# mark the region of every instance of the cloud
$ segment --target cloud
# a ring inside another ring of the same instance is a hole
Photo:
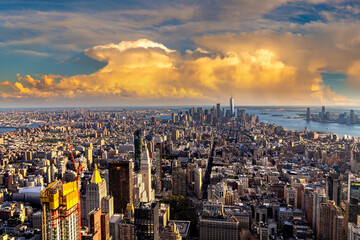
[[[287,34],[279,36],[274,32],[258,32],[256,33],[236,35],[232,34],[200,37],[195,40],[200,47],[196,50],[182,54],[163,45],[146,39],[140,39],[136,41],[124,41],[117,44],[98,45],[85,50],[85,54],[96,60],[106,62],[106,66],[91,74],[66,77],[55,75],[44,75],[19,77],[16,83],[3,82],[2,85],[10,86],[13,91],[2,91],[2,98],[39,98],[52,99],[73,98],[71,99],[104,97],[120,100],[141,100],[146,101],[160,99],[197,99],[203,101],[213,102],[220,98],[226,98],[232,95],[240,102],[246,104],[319,104],[328,103],[335,104],[354,103],[345,97],[336,94],[322,84],[320,73],[314,70],[324,65],[316,59],[311,60],[312,67],[304,63],[307,56],[306,50],[294,49],[304,45],[308,41],[299,35]],[[284,46],[293,48],[284,50],[280,47],[285,41],[293,42]],[[300,52],[295,56],[285,53],[289,50]]]
[[[360,85],[360,61],[358,60],[357,60],[353,62],[351,66],[348,67],[347,71],[348,75],[348,79],[351,84],[358,86]]]
[[[41,52],[30,50],[14,50],[14,52],[19,53],[30,55],[38,56],[42,56],[45,57],[50,55],[47,53]]]
[[[198,36],[204,34],[228,31],[236,32],[247,31],[254,31],[266,28],[271,29],[287,27],[287,23],[281,23],[262,19],[264,14],[289,1],[285,0],[272,0],[264,1],[260,0],[242,1],[217,1],[179,2],[169,4],[164,2],[155,5],[151,3],[144,3],[140,7],[133,9],[121,9],[92,11],[88,10],[78,11],[44,11],[34,10],[4,11],[0,12],[0,30],[2,34],[0,41],[0,46],[12,49],[19,49],[30,50],[37,49],[41,52],[49,51],[56,58],[65,58],[75,52],[80,53],[86,48],[97,45],[103,45],[124,40],[132,41],[143,38],[152,39],[156,41],[169,43],[173,45],[180,42],[188,42],[194,35]],[[62,54],[55,54],[61,50]],[[102,4],[98,3],[101,10]]]

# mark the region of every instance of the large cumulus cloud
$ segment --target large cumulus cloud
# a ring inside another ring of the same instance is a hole
[[[308,59],[312,46],[310,40],[299,35],[286,33],[279,35],[274,32],[264,32],[244,33],[239,35],[231,34],[205,36],[194,39],[200,48],[194,51],[187,51],[184,55],[161,44],[145,39],[140,39],[136,41],[124,41],[116,44],[99,45],[85,50],[85,54],[91,58],[106,63],[105,67],[89,75],[79,75],[68,77],[55,75],[19,76],[18,81],[13,84],[9,82],[2,82],[1,85],[7,86],[10,90],[0,92],[3,98],[43,98],[50,99],[73,98],[108,97],[126,101],[130,99],[144,100],[165,99],[196,99],[210,102],[233,95],[237,101],[246,104],[344,104],[353,103],[347,98],[336,94],[322,84],[319,68],[326,67],[328,63],[319,57]]]

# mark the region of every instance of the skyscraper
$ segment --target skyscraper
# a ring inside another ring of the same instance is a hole
[[[357,173],[360,171],[360,152],[356,147],[350,150],[350,167],[352,172]]]
[[[312,222],[313,226],[312,226],[314,233],[314,235],[318,234],[319,230],[319,218],[320,204],[325,203],[327,202],[328,198],[326,194],[325,193],[325,189],[321,188],[317,188],[315,192],[314,191],[313,206],[313,220]]]
[[[335,201],[336,205],[340,206],[340,199],[341,189],[341,185],[340,181],[339,176],[336,172],[330,172],[327,177],[326,180],[326,186],[325,191],[326,189],[326,194],[328,195],[329,199]]]
[[[90,181],[87,185],[86,188],[86,204],[85,202],[86,207],[85,216],[83,216],[84,221],[85,220],[90,212],[96,208],[101,208],[101,202],[103,198],[108,195],[107,194],[106,183],[104,179],[102,179],[98,171],[97,165],[96,164]]]
[[[140,170],[142,154],[142,148],[143,144],[142,139],[142,133],[141,129],[139,129],[134,132],[134,170],[135,172],[139,172]]]
[[[355,124],[356,122],[356,115],[354,111],[355,110],[350,110],[350,122],[351,124]]]
[[[357,224],[353,223],[349,223],[348,226],[348,238],[346,239],[351,240],[356,240],[360,239],[360,225],[359,220],[358,218]]]
[[[150,202],[146,203],[142,202],[135,208],[135,229],[136,235],[138,240],[159,240],[159,203],[157,202]]]
[[[358,202],[360,199],[360,177],[351,173],[348,176],[348,189],[347,194],[348,194],[347,198],[347,202],[350,203],[354,201]]]
[[[325,111],[325,106],[322,106],[321,112],[319,114],[320,119],[324,119],[323,120],[326,118],[326,111],[325,113],[326,109]]]
[[[88,214],[89,229],[89,233],[92,234],[92,239],[100,240],[101,238],[101,210],[98,208],[94,209]]]
[[[336,206],[335,202],[333,201],[327,201],[329,202],[320,204],[319,213],[319,231],[317,234],[317,239],[329,239],[340,240],[345,239],[345,229],[344,214],[340,207]]]
[[[127,160],[120,160],[109,162],[109,189],[110,193],[114,198],[114,213],[123,213],[128,203],[132,203],[133,199],[133,189],[132,168],[133,164],[131,159]]]
[[[155,193],[153,189],[152,190],[151,171],[151,163],[148,150],[146,146],[145,149],[143,152],[142,158],[141,161],[141,170],[142,178],[145,186],[146,194],[147,192],[148,201],[152,201],[154,199],[155,195]]]
[[[310,108],[307,108],[306,119],[308,121],[310,121],[311,117],[311,115]]]
[[[235,115],[234,104],[234,100],[232,96],[230,99],[230,109],[232,117]]]
[[[141,202],[147,202],[148,200],[147,192],[146,191],[145,184],[143,180],[143,175],[140,173],[133,172],[133,187],[132,185],[133,190],[133,204],[136,205]]]
[[[172,194],[175,195],[179,195],[186,196],[186,170],[182,169],[180,165],[179,167],[177,161],[175,161],[173,162],[172,173]]]
[[[221,118],[222,114],[220,103],[217,103],[217,109],[216,107],[217,114],[217,118]]]
[[[93,162],[93,149],[90,147],[86,149],[85,152],[85,157],[87,158],[87,162],[88,166],[91,166]]]
[[[153,160],[155,163],[155,190],[156,194],[159,194],[161,192],[162,188],[161,178],[162,176],[162,147],[161,143],[156,143],[155,148],[155,152],[153,152]]]
[[[42,209],[42,239],[57,240],[63,239],[70,240],[77,240],[81,239],[81,234],[79,224],[79,210],[78,206],[79,198],[77,186],[77,181],[62,184],[59,180],[52,183],[40,193]]]
[[[114,199],[111,195],[107,195],[107,196],[102,198],[101,203],[101,207],[102,213],[107,213],[109,216],[110,219],[113,216],[114,212]]]
[[[109,224],[109,214],[107,213],[102,213],[101,216],[101,238],[102,240],[106,240],[110,239]]]
[[[195,188],[195,192],[198,199],[201,199],[202,197],[202,170],[201,168],[198,168],[194,169],[194,174]]]

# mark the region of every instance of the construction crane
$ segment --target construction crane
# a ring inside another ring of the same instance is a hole
[[[78,189],[78,202],[77,207],[78,211],[79,235],[79,239],[81,239],[81,196],[80,192],[81,186],[81,175],[82,167],[81,162],[79,162],[79,166],[76,165],[76,162],[73,153],[71,145],[68,139],[66,134],[65,133],[65,138],[67,142],[69,151],[70,151],[71,156],[74,168],[74,169],[76,172],[76,178]]]

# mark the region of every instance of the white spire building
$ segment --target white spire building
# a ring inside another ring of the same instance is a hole
[[[152,188],[151,168],[151,161],[149,155],[148,149],[145,146],[145,149],[142,154],[141,165],[141,169],[142,179],[145,186],[145,189],[148,197],[148,201],[153,201],[155,198],[155,192]]]

